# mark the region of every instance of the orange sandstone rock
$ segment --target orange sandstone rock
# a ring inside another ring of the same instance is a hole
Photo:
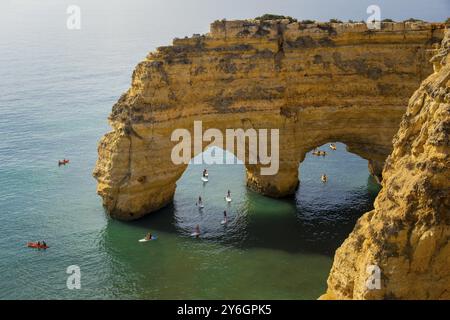
[[[443,37],[444,24],[412,23],[383,23],[381,30],[369,31],[364,23],[344,24],[323,23],[303,24],[286,20],[263,21],[247,20],[243,21],[218,21],[212,24],[210,34],[183,39],[175,39],[172,46],[160,47],[137,66],[133,74],[131,87],[114,106],[109,120],[113,130],[102,138],[98,147],[98,160],[93,174],[98,182],[97,190],[112,217],[126,220],[138,218],[169,204],[173,197],[177,182],[187,165],[174,165],[171,160],[171,150],[176,143],[170,140],[172,131],[177,128],[192,129],[194,119],[203,121],[204,130],[211,128],[280,129],[280,170],[276,176],[260,176],[260,165],[246,165],[248,187],[267,196],[281,197],[293,194],[298,184],[298,168],[306,153],[317,146],[330,141],[340,141],[348,145],[349,150],[369,160],[369,170],[380,179],[384,160],[392,152],[392,139],[405,112],[408,99],[423,79],[433,71],[427,51]]]
[[[350,235],[336,252],[332,269],[328,279],[328,291],[321,299],[450,299],[450,126],[450,32],[448,32],[433,60],[435,72],[425,80],[413,95],[394,140],[394,148],[384,167],[382,189],[375,202],[375,209],[361,217]],[[379,290],[370,290],[366,285],[368,275],[366,271],[368,265],[378,265],[381,272],[381,286]]]

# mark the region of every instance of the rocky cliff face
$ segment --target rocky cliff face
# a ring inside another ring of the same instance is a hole
[[[332,24],[328,23],[304,24],[285,20],[253,21],[220,21],[213,23],[209,34],[182,39],[175,39],[172,46],[158,48],[137,66],[133,74],[131,87],[114,106],[109,120],[113,130],[101,139],[98,149],[99,156],[94,173],[105,206],[112,216],[121,219],[136,219],[169,203],[173,197],[177,182],[187,165],[173,165],[170,152],[176,143],[170,140],[172,131],[177,128],[192,130],[193,120],[203,120],[203,129],[216,128],[223,131],[227,128],[280,129],[280,170],[275,176],[261,176],[258,165],[246,165],[248,187],[265,195],[280,197],[293,194],[298,184],[298,167],[307,152],[317,146],[330,141],[340,141],[346,143],[351,151],[369,160],[369,170],[380,178],[384,161],[392,150],[392,137],[396,132],[410,96],[432,69],[427,51],[443,37],[443,25],[423,23],[382,23],[382,30],[368,30],[365,24]]]
[[[432,60],[436,72],[426,79],[412,96],[408,107],[394,140],[394,148],[384,167],[382,189],[375,202],[375,209],[360,218],[353,231],[336,253],[333,266],[328,281],[328,290],[322,299],[450,299],[450,118],[450,32],[448,32],[441,48]],[[369,275],[366,268],[370,265],[377,265],[381,272],[381,289],[370,290],[366,284]]]

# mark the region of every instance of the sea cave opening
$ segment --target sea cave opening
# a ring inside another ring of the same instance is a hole
[[[261,195],[247,188],[245,178],[245,165],[229,152],[217,147],[210,147],[194,158],[178,181],[173,204],[149,216],[152,221],[152,226],[187,237],[191,236],[199,224],[202,239],[239,248],[260,248],[280,250],[292,253],[303,252],[325,255],[331,257],[351,231],[360,216],[373,208],[373,202],[380,188],[375,179],[369,174],[368,161],[347,150],[345,143],[329,142],[308,152],[299,167],[299,186],[294,197],[275,199]],[[233,157],[233,164],[215,164],[211,157],[218,158]],[[202,173],[205,168],[209,171],[208,182],[202,181]],[[228,190],[231,190],[232,202],[228,203],[224,200]],[[315,156],[314,150],[326,151],[326,156]],[[324,172],[328,178],[327,183],[321,182],[321,176]],[[201,196],[204,208],[200,209],[197,204]],[[329,149],[331,143],[335,144],[336,150]],[[223,224],[225,210],[227,217],[227,223]],[[199,164],[194,160],[203,159]]]

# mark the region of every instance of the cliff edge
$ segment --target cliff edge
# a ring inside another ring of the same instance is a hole
[[[328,280],[328,291],[321,299],[450,299],[450,138],[450,34],[448,30],[441,46],[432,60],[435,72],[425,80],[411,98],[399,130],[394,139],[394,148],[384,167],[382,189],[375,201],[374,210],[363,215],[357,223],[353,231],[336,252],[333,265]],[[374,268],[368,266],[376,266],[380,272],[379,289],[375,288],[372,273]]]

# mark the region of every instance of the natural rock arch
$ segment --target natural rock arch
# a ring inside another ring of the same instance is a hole
[[[121,219],[135,219],[164,206],[172,200],[177,182],[187,165],[174,165],[171,160],[171,150],[176,143],[170,140],[172,131],[177,128],[192,129],[194,120],[203,121],[203,129],[216,128],[222,131],[228,128],[280,129],[280,169],[276,176],[260,176],[258,166],[247,166],[247,182],[250,188],[268,196],[283,197],[294,193],[298,183],[298,167],[307,152],[316,146],[329,141],[345,142],[351,151],[368,160],[370,172],[380,178],[384,161],[392,150],[392,138],[397,130],[409,98],[424,77],[432,72],[427,49],[442,38],[444,25],[423,23],[383,23],[380,31],[367,30],[366,24],[302,24],[285,20],[271,21],[224,21],[212,23],[209,35],[174,40],[173,46],[159,48],[136,67],[132,79],[132,86],[117,102],[109,119],[114,131],[105,135],[99,143],[99,156],[94,174],[98,182],[98,192],[111,216]]]

